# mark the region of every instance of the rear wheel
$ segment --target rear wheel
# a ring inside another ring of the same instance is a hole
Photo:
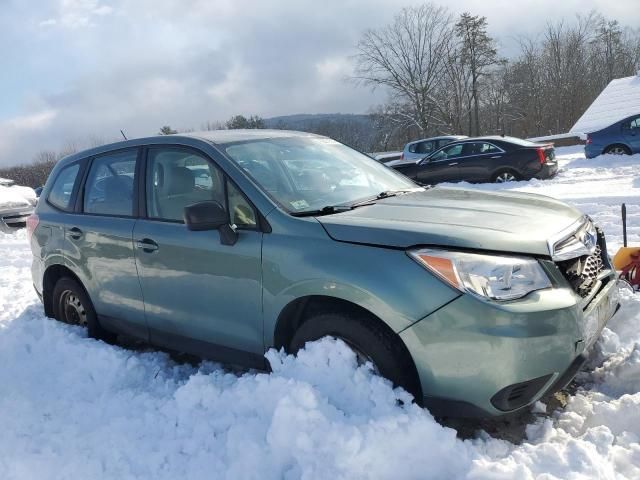
[[[495,173],[492,179],[494,183],[505,183],[509,182],[518,181],[519,177],[514,171],[508,170],[502,170],[496,173]]]
[[[622,145],[611,145],[606,148],[604,152],[605,154],[624,155],[630,155],[631,153],[629,149],[626,146]]]
[[[295,333],[291,341],[289,351],[294,354],[304,347],[306,343],[318,340],[325,337],[331,337],[343,340],[354,352],[360,365],[370,361],[376,373],[388,379],[396,386],[400,386],[413,395],[418,403],[422,404],[421,389],[416,370],[412,360],[408,352],[397,335],[379,321],[364,314],[337,312],[333,313],[322,313],[309,318]]]
[[[116,335],[102,328],[98,321],[96,313],[90,300],[83,287],[74,279],[67,277],[62,277],[56,284],[53,291],[53,299],[54,317],[58,320],[65,323],[86,327],[90,337],[103,340],[110,343],[115,341]]]

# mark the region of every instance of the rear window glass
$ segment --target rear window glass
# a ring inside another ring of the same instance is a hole
[[[70,205],[73,189],[80,167],[79,163],[76,163],[63,168],[58,175],[52,187],[48,197],[48,202],[57,207],[64,210],[71,210]]]

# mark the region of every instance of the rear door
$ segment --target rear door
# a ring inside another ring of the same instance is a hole
[[[264,349],[262,315],[261,266],[262,233],[258,227],[256,210],[208,156],[196,150],[175,146],[155,146],[148,149],[144,187],[146,202],[146,215],[137,222],[134,231],[137,264],[144,296],[146,316],[149,325],[151,342],[225,362],[262,367]],[[235,245],[222,245],[218,231],[189,231],[183,221],[184,206],[205,200],[215,200],[226,206],[231,213],[230,222],[237,226],[238,240]]]
[[[464,144],[457,144],[448,146],[435,153],[429,158],[424,160],[418,167],[416,175],[416,179],[418,183],[427,184],[434,184],[446,181],[457,181],[459,177],[458,168],[459,160],[462,155]]]
[[[91,158],[85,177],[76,202],[76,213],[66,215],[65,236],[65,261],[79,276],[88,292],[103,325],[146,339],[147,333],[141,290],[136,267],[132,239],[133,229],[136,222],[136,182],[139,148],[127,148]]]
[[[636,153],[640,152],[640,117],[637,117],[630,120],[623,122],[622,129],[623,135],[626,142],[630,145],[632,149],[632,153]]]

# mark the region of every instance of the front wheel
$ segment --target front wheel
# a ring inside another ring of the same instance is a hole
[[[290,343],[289,352],[295,354],[304,347],[307,342],[312,342],[328,336],[342,340],[351,348],[360,364],[371,362],[376,373],[388,379],[396,386],[400,386],[413,395],[418,403],[422,404],[421,389],[415,366],[408,352],[396,334],[378,320],[363,314],[351,312],[347,313],[336,312],[318,314],[304,322],[294,335]]]
[[[89,298],[84,289],[76,280],[68,277],[62,277],[56,284],[53,291],[53,306],[55,319],[68,324],[86,327],[90,337],[103,340],[109,343],[113,343],[116,339],[116,335],[103,329],[97,320],[97,315]]]

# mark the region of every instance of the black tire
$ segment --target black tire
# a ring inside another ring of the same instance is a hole
[[[631,150],[630,152],[629,148],[624,145],[619,144],[615,144],[609,146],[605,148],[604,153],[606,154],[627,155],[631,155]]]
[[[492,183],[505,183],[513,181],[518,181],[521,179],[520,175],[516,172],[510,169],[503,169],[494,173],[492,177]]]
[[[413,395],[418,404],[422,404],[421,389],[415,366],[408,352],[396,334],[378,320],[365,314],[336,312],[334,313],[321,313],[306,320],[294,334],[290,344],[289,352],[295,354],[309,342],[315,341],[327,336],[341,339],[352,348],[361,353],[372,362],[379,374],[389,380],[396,386],[400,386]]]
[[[53,290],[52,298],[53,302],[53,311],[55,319],[62,322],[87,327],[89,337],[102,340],[109,343],[114,343],[116,339],[117,335],[102,328],[98,321],[96,312],[90,299],[83,287],[74,279],[67,277],[62,277],[57,282]]]

